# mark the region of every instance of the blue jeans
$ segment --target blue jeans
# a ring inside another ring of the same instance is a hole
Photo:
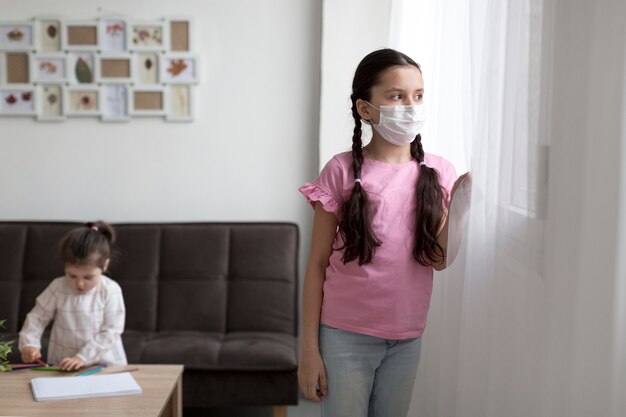
[[[421,348],[421,338],[398,340],[389,340],[342,330],[320,324],[320,352],[326,368],[328,388],[328,393],[321,401],[322,417],[405,417],[409,409]]]

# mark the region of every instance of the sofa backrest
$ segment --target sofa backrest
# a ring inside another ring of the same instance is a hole
[[[184,330],[217,332],[266,331],[296,334],[297,318],[297,291],[298,227],[292,223],[203,223],[169,224],[146,223],[142,224],[113,224],[118,236],[115,252],[108,275],[119,283],[123,291],[127,312],[126,329],[146,331]],[[0,222],[0,319],[7,319],[7,332],[18,332],[26,315],[34,305],[35,299],[52,279],[64,274],[58,252],[58,243],[65,232],[82,225],[77,223],[43,222]]]

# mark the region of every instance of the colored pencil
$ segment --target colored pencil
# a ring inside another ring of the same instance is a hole
[[[139,371],[139,368],[133,368],[129,369],[116,371],[110,372],[105,373],[108,375],[109,374],[115,374],[119,373],[132,372]]]
[[[22,369],[27,368],[40,367],[40,365],[38,364],[14,364],[10,365],[12,369]]]
[[[36,359],[36,362],[42,366],[45,367],[49,367],[49,365],[41,360],[41,359],[37,358],[39,359]]]
[[[72,372],[76,370],[70,371],[64,370],[59,367],[51,367],[47,366],[49,367],[36,367],[30,368],[31,370],[36,371],[45,371],[64,372]]]
[[[103,366],[99,366],[92,369],[87,370],[76,375],[74,375],[78,377],[83,376],[87,376],[101,371],[105,368]]]

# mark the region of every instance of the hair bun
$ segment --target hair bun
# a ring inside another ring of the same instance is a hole
[[[100,233],[108,240],[109,244],[113,245],[116,238],[116,234],[112,226],[105,222],[101,221],[96,221],[94,222],[88,222],[85,224],[87,228]]]

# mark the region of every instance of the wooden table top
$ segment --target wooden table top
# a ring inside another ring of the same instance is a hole
[[[139,368],[131,374],[142,389],[142,394],[121,396],[35,402],[30,384],[31,379],[41,377],[73,377],[73,373],[69,375],[61,372],[40,372],[28,370],[5,372],[0,372],[0,416],[65,417],[126,417],[156,417],[168,414],[166,408],[171,395],[180,389],[183,369],[183,365],[154,365],[139,364],[123,366],[111,366],[96,375],[100,375],[121,370]]]

